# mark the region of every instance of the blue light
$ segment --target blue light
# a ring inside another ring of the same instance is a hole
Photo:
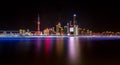
[[[107,36],[102,37],[96,36],[97,37],[87,36],[78,36],[76,37],[80,39],[78,40],[120,40],[120,36],[107,37]],[[41,40],[45,40],[47,37],[0,37],[0,40],[35,40],[40,39]],[[56,38],[62,38],[67,40],[67,39],[71,37],[76,38],[72,36],[52,36],[48,38],[52,39],[50,40],[56,40]]]
[[[101,37],[97,36],[94,37],[90,36],[79,36],[77,37],[81,40],[120,40],[120,36],[110,36],[112,37],[106,36]]]

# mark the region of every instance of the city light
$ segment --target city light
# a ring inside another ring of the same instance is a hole
[[[75,16],[76,16],[76,14],[72,15]]]
[[[98,37],[103,38],[120,38],[120,32],[107,31],[99,32],[95,32],[89,29],[87,29],[79,27],[79,25],[77,23],[76,14],[73,14],[73,20],[70,20],[69,24],[67,21],[65,26],[61,25],[61,23],[59,20],[58,24],[55,25],[55,27],[53,26],[50,28],[46,28],[43,30],[40,29],[41,25],[40,22],[40,18],[38,14],[38,18],[36,26],[36,30],[38,31],[30,31],[28,28],[27,30],[23,29],[19,29],[19,31],[5,31],[5,30],[1,32],[0,33],[0,39],[7,38],[13,38],[11,37],[16,38],[17,36],[17,38],[21,37],[19,38],[39,38],[44,37],[42,38],[47,37],[72,37],[70,36],[75,37],[85,38],[83,37],[88,38],[100,38]]]

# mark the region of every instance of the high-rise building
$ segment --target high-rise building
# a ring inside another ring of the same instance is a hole
[[[61,34],[61,23],[59,21],[58,24],[56,26],[56,34],[59,35]]]
[[[74,34],[74,26],[71,20],[70,23],[69,28],[70,34]]]
[[[47,27],[44,31],[45,36],[46,35],[49,35],[50,31]]]
[[[68,34],[67,29],[69,27],[65,26],[64,27],[64,34]]]
[[[23,29],[20,29],[19,32],[19,34],[23,34],[22,35],[26,33],[27,32]]]
[[[74,35],[78,35],[78,27],[76,19],[76,14],[73,15],[74,29]]]
[[[69,23],[70,26],[73,25],[72,21],[69,21],[70,25]]]
[[[68,22],[67,24],[67,34],[71,33],[70,32],[70,26]]]
[[[19,29],[19,34],[23,34],[23,30],[21,29]]]
[[[76,14],[74,14],[73,17],[73,24],[76,25],[77,25],[76,16]]]
[[[74,27],[72,26],[70,26],[70,34],[74,34]]]
[[[78,35],[78,25],[74,25],[74,35]]]
[[[59,27],[60,26],[56,25],[56,33],[59,33]]]

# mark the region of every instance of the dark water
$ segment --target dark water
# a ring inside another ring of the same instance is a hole
[[[25,40],[0,40],[0,65],[120,65],[120,40],[82,40],[78,38],[72,38],[74,37],[66,38],[51,38],[47,37],[49,38],[38,38],[30,40],[31,39]]]

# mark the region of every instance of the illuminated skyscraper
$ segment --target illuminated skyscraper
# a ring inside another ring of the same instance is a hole
[[[74,26],[72,21],[70,21],[69,28],[70,34],[74,34]]]
[[[44,34],[46,35],[49,35],[50,30],[47,28],[44,30]]]
[[[74,35],[78,35],[78,25],[75,25],[74,28]]]
[[[76,14],[74,14],[73,17],[73,24],[76,25],[77,25],[76,16]]]
[[[59,21],[58,24],[56,26],[56,34],[59,34],[57,35],[61,34],[61,23]]]
[[[71,33],[70,32],[70,26],[68,22],[67,24],[67,34]]]
[[[74,35],[78,35],[78,27],[76,19],[76,14],[73,15],[74,29]]]

